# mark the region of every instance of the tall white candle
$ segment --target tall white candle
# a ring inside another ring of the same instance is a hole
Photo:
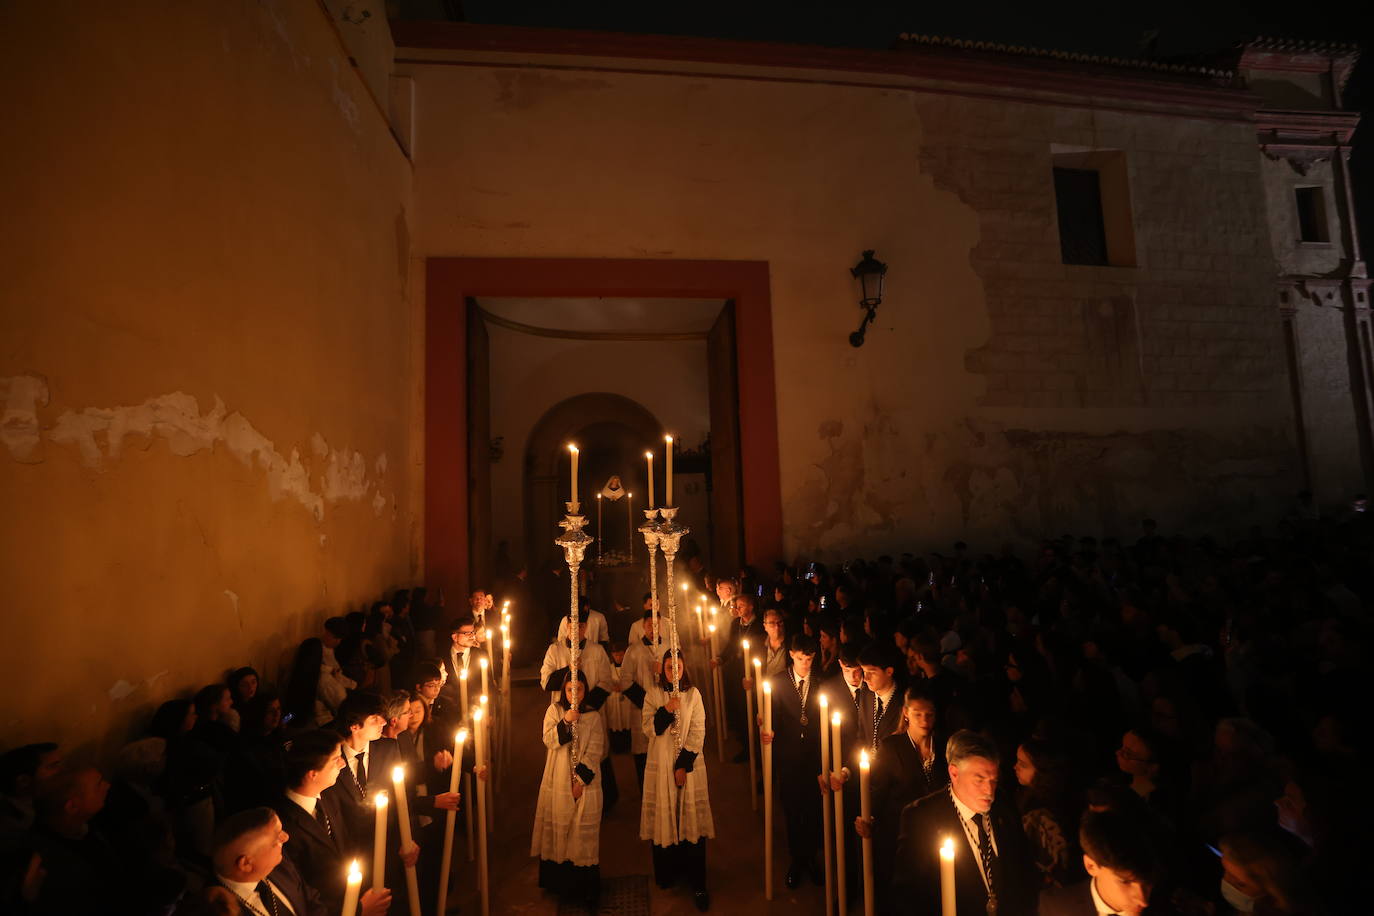
[[[489,881],[488,870],[486,780],[479,777],[476,781],[478,836],[478,873],[482,915],[486,916],[489,912]],[[486,745],[483,720],[484,708],[480,706],[474,712],[475,765],[479,774],[486,761]]]
[[[461,721],[467,721],[470,715],[468,686],[467,682],[468,676],[468,670],[465,668],[461,668],[458,673],[460,684],[461,707],[460,714]]]
[[[755,727],[755,705],[754,701],[756,690],[746,690],[746,722],[749,763],[749,779],[751,802],[751,810],[758,810],[757,783],[758,766],[756,752],[758,733]],[[746,638],[742,644],[746,659],[750,659],[749,650],[749,642]],[[747,666],[745,670],[749,671],[751,666]]]
[[[436,913],[442,916],[446,911],[448,886],[451,867],[456,811],[450,810],[446,814],[444,839]],[[467,729],[458,729],[455,735],[453,764],[450,770],[450,793],[458,792],[460,770],[464,744],[467,737]]]
[[[648,500],[646,506],[647,509],[655,509],[654,494],[653,457],[652,451],[646,451],[645,456],[647,469],[648,489]]]
[[[385,792],[379,791],[374,794],[375,822],[374,834],[373,877],[373,892],[380,893],[385,887],[385,868],[387,832],[386,813],[388,798]]]
[[[954,862],[955,849],[952,837],[946,837],[939,850],[940,864],[941,886],[942,916],[957,916],[956,907]]]
[[[771,901],[773,897],[773,802],[772,769],[772,745],[771,741],[763,746],[764,802],[765,836],[764,864],[765,878],[765,898]],[[763,732],[772,733],[771,684],[764,684],[763,719]]]
[[[353,860],[350,864],[347,874],[346,888],[342,911],[342,916],[355,916],[357,909],[362,879],[362,874],[357,860]]]
[[[579,503],[578,484],[578,474],[579,450],[576,445],[571,443],[567,446],[571,457],[571,497],[570,501],[575,504]]]
[[[865,916],[874,916],[875,901],[873,852],[871,836],[864,836],[862,840],[862,859],[864,906]],[[867,750],[861,750],[859,767],[861,816],[866,822],[871,816],[870,779],[870,760]]]
[[[842,790],[833,792],[835,815],[835,856],[837,899],[837,909],[840,916],[845,916],[847,909],[846,865],[845,852],[846,825],[844,811],[844,798]],[[841,775],[843,767],[841,724],[841,713],[837,710],[832,712],[831,720],[832,728],[831,740],[832,768],[835,775]]]
[[[669,507],[673,507],[673,498],[672,494],[673,482],[673,438],[670,434],[665,437],[665,505]]]
[[[760,708],[762,705],[762,691],[763,685],[762,660],[755,656],[752,660],[752,666],[754,671],[756,694]]]
[[[481,675],[481,684],[482,694],[485,695],[489,692],[489,687],[488,674],[489,662],[487,657],[484,656],[479,659],[479,664]],[[488,645],[491,644],[490,640],[491,632],[492,631],[488,630]]]
[[[405,785],[405,766],[397,765],[392,770],[393,787],[397,798],[397,812],[403,848],[408,849],[414,845],[409,821],[408,800]],[[420,913],[419,893],[415,866],[407,865],[405,871],[409,900],[412,914]]]
[[[823,692],[818,697],[820,712],[819,730],[820,734],[820,777],[827,787],[827,794],[823,796],[823,843],[825,875],[824,879],[827,916],[833,914],[835,902],[833,887],[834,867],[834,839],[833,806],[828,794],[830,759],[830,730],[826,724],[829,719],[829,703],[827,695]]]

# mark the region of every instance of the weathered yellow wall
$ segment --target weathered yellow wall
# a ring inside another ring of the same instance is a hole
[[[237,0],[216,4],[137,0],[116,5],[68,2],[11,4],[3,42],[7,139],[0,179],[0,298],[4,311],[0,395],[5,401],[0,499],[5,507],[0,572],[7,609],[0,661],[4,676],[6,743],[50,737],[111,748],[159,701],[217,679],[230,667],[250,662],[275,679],[287,651],[328,613],[344,612],[416,577],[407,421],[412,323],[407,302],[409,167],[320,6],[312,0]]]
[[[1164,528],[1210,529],[1221,517],[1242,525],[1290,496],[1296,479],[1261,185],[1250,126],[1152,115],[1120,115],[942,94],[827,84],[828,74],[653,62],[676,74],[614,72],[643,62],[528,56],[401,50],[421,112],[416,145],[416,255],[763,259],[770,264],[786,550],[831,556],[934,546],[964,536],[991,549],[1003,541],[1071,531],[1133,535],[1141,512],[1157,516]],[[1060,264],[1051,178],[1052,151],[1059,147],[1126,150],[1140,268],[1075,268]],[[866,247],[889,264],[888,293],[865,347],[854,351],[846,340],[860,318],[850,267]],[[425,65],[423,56],[462,65]]]

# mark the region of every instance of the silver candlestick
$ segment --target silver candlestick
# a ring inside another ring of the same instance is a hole
[[[649,560],[651,609],[654,634],[654,643],[657,663],[661,665],[662,638],[660,624],[660,606],[657,587],[657,552],[659,545],[659,530],[660,524],[656,519],[659,513],[658,509],[643,509],[646,522],[638,529],[643,536]]]
[[[690,533],[690,529],[677,523],[675,519],[678,509],[674,507],[664,507],[659,510],[663,520],[658,526],[659,545],[665,558],[668,605],[669,655],[674,660],[673,697],[680,697],[680,645],[676,622],[677,604],[674,574],[675,559],[683,536]],[[675,724],[675,747],[680,753],[682,740],[680,724],[680,706]]]
[[[583,531],[588,519],[580,515],[580,502],[567,502],[565,506],[567,514],[558,524],[565,531],[554,542],[563,549],[570,574],[570,649],[569,680],[577,684],[581,643],[580,636],[579,573],[587,547],[593,539]],[[571,727],[572,739],[570,751],[572,768],[577,766],[577,751],[578,729],[577,722],[572,722]],[[582,704],[579,690],[578,707]]]

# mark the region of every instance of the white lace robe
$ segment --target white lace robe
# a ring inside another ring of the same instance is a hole
[[[543,738],[546,749],[546,762],[540,786],[533,828],[530,855],[556,863],[570,861],[576,866],[596,865],[599,861],[599,839],[603,800],[599,765],[605,753],[605,728],[598,712],[584,712],[578,722],[576,743],[579,763],[586,765],[594,775],[580,799],[574,800],[571,793],[572,779],[571,749],[574,743],[559,744],[558,726],[565,709],[551,702],[543,720]]]
[[[600,688],[609,693],[612,679],[612,664],[603,647],[589,639],[583,647],[579,655],[579,669],[586,677],[589,691]],[[571,659],[571,649],[562,639],[549,645],[540,671],[540,683],[547,683],[549,677],[553,672],[568,666]],[[552,698],[556,697],[560,687],[556,684],[547,684]]]
[[[655,648],[643,645],[642,636],[639,641],[630,645],[625,654],[624,663],[621,668],[624,686],[628,686],[631,682],[643,688],[647,694],[656,681],[657,666],[654,661]],[[634,755],[647,753],[649,739],[642,729],[641,708],[625,700],[633,719],[630,725],[631,733],[631,751]]]
[[[649,741],[640,823],[640,837],[662,847],[714,837],[714,827],[710,804],[704,748],[706,733],[705,707],[700,693],[694,686],[681,694],[682,747],[697,754],[693,769],[687,774],[684,786],[679,790],[674,781],[674,766],[677,755],[671,726],[660,736],[655,734],[654,721],[656,712],[669,701],[669,693],[655,685],[648,689],[642,713],[642,729]]]

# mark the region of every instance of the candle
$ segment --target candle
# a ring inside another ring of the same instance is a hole
[[[673,438],[670,434],[665,437],[665,505],[669,507],[673,505],[672,489],[673,459]]]
[[[653,455],[651,451],[646,451],[645,454],[647,470],[648,488],[648,500],[646,506],[647,510],[655,508],[654,499]]]
[[[461,702],[460,718],[466,722],[469,715],[469,699],[467,679],[468,679],[468,669],[465,667],[459,670],[458,674],[460,682]]]
[[[571,457],[571,497],[570,501],[575,507],[579,504],[578,493],[578,472],[579,450],[576,445],[571,443],[567,446]]]
[[[757,777],[758,771],[756,759],[756,750],[757,732],[755,726],[755,719],[754,690],[746,690],[747,738],[749,758],[749,780],[751,800],[751,810],[757,811],[758,807],[757,786]],[[742,646],[747,658],[749,650],[749,640],[743,639]]]
[[[755,657],[751,659],[755,674],[755,691],[758,704],[761,709],[762,704],[762,690],[763,684],[762,661],[759,657]]]
[[[830,731],[826,726],[829,716],[828,709],[829,703],[827,695],[823,691],[818,697],[820,712],[820,778],[826,786],[826,794],[822,796],[823,802],[823,824],[824,838],[823,842],[826,898],[826,916],[833,914],[835,899],[833,889],[834,863],[834,838],[833,809],[829,794]]]
[[[355,916],[357,909],[362,879],[362,874],[357,860],[353,860],[350,864],[347,874],[346,890],[342,910],[342,916]]]
[[[704,620],[702,607],[699,603],[695,608],[696,618],[698,626],[698,639],[705,639]]]
[[[485,916],[489,913],[489,897],[486,798],[486,779],[477,778],[478,867],[479,886],[481,898],[481,913]],[[485,708],[480,706],[474,711],[475,765],[479,773],[485,764],[486,754],[485,728],[483,720]]]
[[[456,812],[451,810],[446,813],[445,830],[436,913],[442,916],[446,911],[447,896],[451,864]],[[454,760],[450,773],[450,792],[456,793],[458,789],[463,747],[467,737],[467,729],[460,729],[455,733],[454,752]]]
[[[392,768],[392,781],[398,804],[397,814],[403,848],[408,850],[414,845],[409,821],[408,802],[405,786],[405,768],[402,764]],[[415,866],[407,865],[405,871],[411,913],[420,913],[420,908],[418,886]]]
[[[765,884],[765,898],[771,901],[773,897],[773,803],[772,778],[772,746],[770,738],[770,743],[763,745],[765,841],[764,860]],[[764,684],[763,719],[763,732],[772,733],[771,684]]]
[[[725,762],[724,741],[724,718],[723,679],[719,666],[711,666],[713,693],[713,712],[715,716],[718,754],[718,758],[721,763]],[[716,636],[717,626],[713,623],[708,626],[710,651],[710,658],[713,662],[717,659]]]
[[[845,858],[845,833],[844,798],[842,789],[832,793],[834,801],[836,889],[837,908],[840,916],[845,916],[847,908],[846,869]],[[836,776],[842,775],[843,766],[841,727],[841,714],[837,709],[831,716],[832,732],[831,736],[832,768]]]
[[[865,916],[874,916],[874,879],[872,841],[871,836],[865,836],[862,840],[862,851],[864,910]],[[866,822],[871,816],[870,779],[870,760],[867,750],[861,750],[859,768],[860,778],[860,796],[861,816]]]
[[[373,868],[373,891],[380,894],[385,888],[385,874],[386,840],[387,835],[386,812],[388,798],[385,792],[380,791],[374,794],[375,819]]]
[[[635,527],[633,521],[634,517],[633,508],[633,492],[627,492],[627,538],[630,558],[633,563],[634,556],[634,543]]]
[[[956,909],[954,862],[955,849],[952,837],[946,837],[939,850],[940,862],[942,916],[957,916]]]
[[[483,694],[479,698],[479,709],[482,715],[478,718],[481,745],[484,750],[484,762],[487,767],[487,779],[482,782],[481,791],[484,798],[488,796],[494,774],[493,745],[491,738],[491,731],[493,718],[487,695]],[[486,811],[486,826],[488,831],[494,831],[494,805],[488,804]]]
[[[481,676],[481,687],[483,695],[487,694],[489,689],[488,676],[488,672],[489,662],[487,657],[484,656],[479,659],[479,664]],[[491,631],[487,630],[489,645]]]

